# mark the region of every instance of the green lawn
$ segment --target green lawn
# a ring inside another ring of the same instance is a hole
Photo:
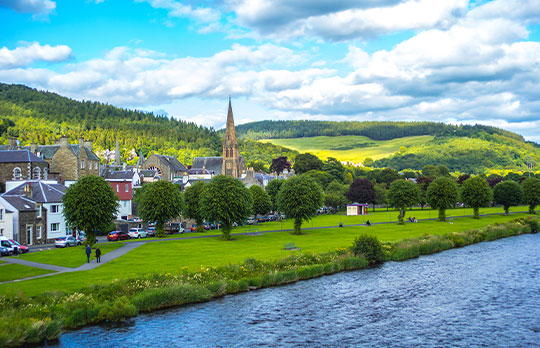
[[[23,265],[15,264],[8,264],[10,265],[5,265],[0,268],[0,282],[7,281],[35,276],[44,274],[53,273],[53,271],[36,268]]]
[[[259,141],[282,146],[295,150],[301,153],[309,152],[317,156],[322,159],[329,157],[333,157],[341,161],[363,162],[368,157],[374,160],[389,156],[396,152],[398,152],[401,146],[417,146],[422,145],[433,139],[433,136],[416,136],[399,138],[385,141],[381,141],[373,140],[367,137],[361,136],[319,136],[315,137],[310,137],[286,139],[268,139]]]
[[[84,246],[61,248],[36,252],[28,253],[17,256],[17,258],[35,262],[65,267],[76,268],[87,262],[87,260]],[[99,246],[103,255],[124,245],[124,243],[101,243]],[[95,251],[92,250],[91,260],[95,259]],[[24,278],[23,276],[18,278]]]
[[[433,221],[422,221],[418,223],[409,223],[403,226],[395,224],[382,224],[369,227],[363,226],[310,230],[299,236],[292,235],[287,232],[277,232],[254,236],[234,236],[235,240],[226,242],[218,238],[190,239],[146,244],[98,268],[83,272],[66,273],[44,278],[16,283],[0,285],[0,293],[21,291],[29,295],[33,295],[52,290],[74,290],[92,284],[101,284],[110,282],[115,279],[131,277],[158,272],[176,272],[185,267],[191,270],[196,270],[203,266],[215,266],[242,263],[246,258],[269,259],[281,258],[291,253],[308,251],[323,252],[339,248],[349,247],[356,236],[363,233],[375,234],[383,241],[393,241],[427,234],[439,234],[476,228],[497,222],[503,222],[527,215],[525,214],[515,214],[510,216],[496,215],[482,218],[478,220],[469,217],[454,219],[452,224]],[[294,242],[302,250],[298,251],[283,251],[284,243]]]
[[[0,264],[5,263],[7,262],[5,261],[0,260]]]

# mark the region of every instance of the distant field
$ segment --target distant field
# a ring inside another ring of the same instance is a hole
[[[267,139],[259,141],[286,147],[297,151],[301,153],[310,152],[322,159],[329,157],[333,157],[341,161],[363,162],[367,158],[371,158],[375,160],[389,156],[396,152],[398,152],[401,146],[419,146],[433,139],[433,136],[425,135],[427,136],[416,136],[400,138],[384,141],[373,140],[367,137],[361,136],[323,136],[287,139]]]

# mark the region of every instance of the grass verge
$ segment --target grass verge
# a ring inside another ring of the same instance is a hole
[[[0,272],[0,282],[8,281],[18,279],[26,278],[43,274],[54,273],[53,271],[41,269],[24,265],[14,264],[8,264],[10,265],[5,265],[1,267]]]

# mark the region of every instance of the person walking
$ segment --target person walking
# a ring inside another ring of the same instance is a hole
[[[100,262],[101,251],[99,247],[96,247],[95,254],[97,263],[101,263]]]
[[[87,244],[85,249],[86,251],[87,259],[87,263],[89,263],[91,254],[91,248],[89,244]]]

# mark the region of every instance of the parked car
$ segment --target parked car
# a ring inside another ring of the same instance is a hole
[[[128,232],[120,231],[111,231],[107,236],[107,240],[109,241],[113,241],[126,240],[130,238],[128,234]]]
[[[156,234],[156,228],[154,227],[148,227],[146,230],[147,236],[152,237],[154,237]]]
[[[190,228],[190,232],[196,232],[197,230],[197,226],[196,224],[192,224]]]
[[[12,253],[8,248],[1,246],[0,247],[0,255],[3,256],[8,256],[12,255]]]
[[[63,236],[65,237],[60,237],[55,240],[55,246],[56,248],[60,247],[64,247],[77,246],[82,244],[82,241],[72,236]]]
[[[10,254],[17,254],[19,253],[19,249],[18,248],[15,244],[11,243],[9,239],[8,238],[4,236],[0,236],[0,245],[8,250]]]
[[[145,238],[148,236],[147,232],[141,228],[130,228],[128,233],[129,237],[134,239]]]
[[[247,224],[251,225],[256,223],[256,221],[254,217],[251,217],[247,219]]]
[[[12,239],[10,239],[11,244],[18,248],[20,254],[21,253],[25,253],[29,252],[29,250],[28,246],[23,245],[16,241]]]

